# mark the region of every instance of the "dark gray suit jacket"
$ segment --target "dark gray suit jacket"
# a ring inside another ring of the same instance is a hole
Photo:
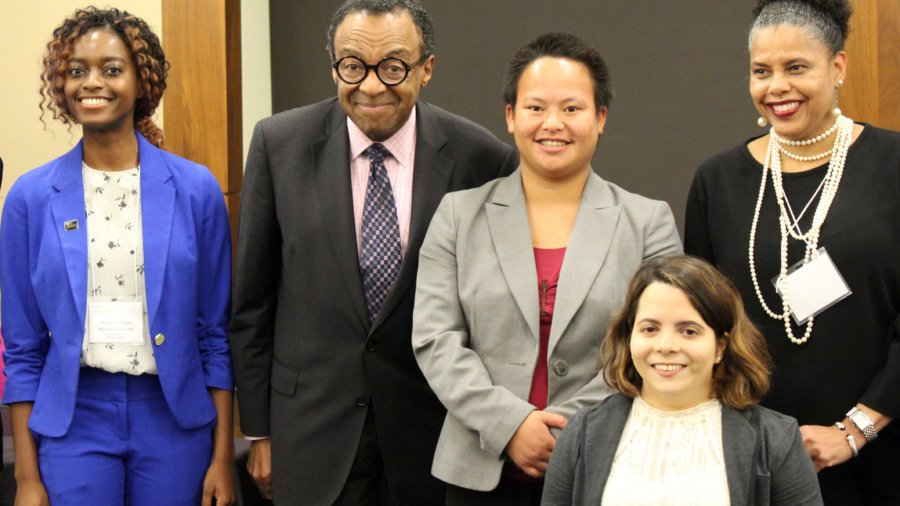
[[[802,440],[796,420],[758,405],[743,411],[722,405],[722,432],[725,463],[731,505],[781,505],[785,506],[822,505],[822,500],[814,467],[802,444]],[[596,405],[580,411],[563,431],[554,450],[545,481],[542,506],[600,505],[612,462],[634,400],[619,393]]]
[[[278,504],[331,504],[340,492],[354,458],[369,406],[373,409],[387,478],[395,500],[399,505],[442,504],[445,495],[442,484],[430,476],[429,469],[445,411],[424,380],[411,350],[412,313],[419,248],[433,214],[445,192],[474,187],[513,171],[518,161],[514,151],[480,126],[421,101],[416,107],[417,135],[410,231],[407,250],[397,279],[372,327],[368,324],[360,275],[352,204],[347,118],[335,98],[313,105],[277,114],[260,122],[255,129],[248,156],[242,197],[231,331],[241,428],[247,436],[272,436],[274,497]]]

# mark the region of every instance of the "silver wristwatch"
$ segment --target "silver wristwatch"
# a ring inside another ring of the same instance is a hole
[[[846,415],[851,422],[862,432],[867,442],[870,442],[877,439],[878,435],[874,425],[867,415],[856,407],[853,407]]]

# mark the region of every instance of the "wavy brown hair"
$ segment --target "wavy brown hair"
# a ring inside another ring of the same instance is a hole
[[[646,288],[654,282],[670,285],[684,292],[697,312],[714,332],[717,340],[725,342],[722,361],[713,367],[713,393],[722,403],[737,409],[744,409],[758,403],[768,390],[770,382],[769,371],[771,363],[764,337],[747,317],[739,294],[732,282],[703,260],[688,256],[674,256],[652,259],[644,262],[633,277],[629,287],[624,305],[610,322],[603,344],[603,372],[606,382],[623,394],[634,397],[640,393],[642,380],[634,365],[630,349],[630,342],[640,298]]]
[[[40,105],[42,123],[47,112],[69,127],[77,122],[69,110],[64,91],[69,60],[75,40],[94,30],[107,30],[118,35],[124,43],[132,57],[136,69],[138,90],[134,116],[135,128],[155,146],[162,147],[164,139],[163,132],[151,119],[164,93],[169,66],[158,38],[144,20],[129,13],[114,8],[102,10],[92,6],[77,11],[53,31],[53,38],[47,45],[47,51],[43,59],[40,92],[42,98]]]

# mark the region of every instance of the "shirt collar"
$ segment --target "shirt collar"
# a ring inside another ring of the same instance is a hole
[[[416,125],[416,106],[414,106],[408,119],[395,134],[380,143],[388,149],[396,161],[405,169],[407,164],[415,147]],[[348,116],[347,121],[350,145],[351,162],[362,156],[364,151],[376,141],[371,140]]]

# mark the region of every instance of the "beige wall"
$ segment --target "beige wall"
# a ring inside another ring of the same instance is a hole
[[[3,183],[0,189],[0,206],[4,201],[9,188],[19,175],[68,151],[80,138],[80,131],[76,126],[70,133],[58,122],[47,118],[47,130],[39,121],[39,77],[41,70],[41,59],[54,28],[78,8],[91,3],[84,0],[43,0],[39,2],[24,2],[17,0],[0,0],[0,65],[3,76],[0,80],[0,96],[2,115],[0,122],[0,156],[4,161]],[[157,34],[161,35],[162,16],[160,0],[121,0],[96,4],[102,7],[110,6],[126,10],[143,18]]]
[[[92,3],[85,0],[43,0],[39,2],[24,2],[17,0],[0,0],[0,65],[3,69],[0,81],[0,155],[4,162],[4,175],[0,195],[0,207],[4,202],[9,188],[19,175],[68,151],[80,138],[80,130],[75,126],[70,133],[58,122],[48,118],[46,130],[39,120],[39,99],[38,90],[42,56],[53,29],[78,8]],[[241,0],[242,19],[244,152],[245,157],[253,127],[257,121],[271,114],[272,106],[271,95],[268,0]],[[162,0],[120,0],[95,3],[100,7],[115,7],[129,11],[145,19],[155,32],[162,38]],[[160,108],[156,119],[158,124],[164,127]]]
[[[271,71],[269,0],[241,0],[242,68],[242,82],[243,158],[245,162],[253,129],[258,121],[272,114]]]

